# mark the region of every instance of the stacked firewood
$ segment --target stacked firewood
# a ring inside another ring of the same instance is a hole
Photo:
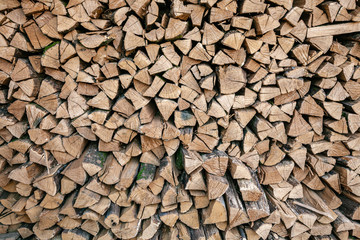
[[[103,0],[0,0],[0,239],[95,239],[99,240],[122,239],[298,239],[337,239],[360,238],[360,81],[360,3],[354,0]]]

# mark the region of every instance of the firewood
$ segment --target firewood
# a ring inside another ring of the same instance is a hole
[[[227,207],[227,211],[229,212],[229,216],[228,220],[229,224],[229,228],[235,227],[250,221],[245,211],[245,209],[239,197],[236,193],[234,184],[230,181],[228,182],[230,183],[229,187],[225,193],[225,199]]]
[[[263,13],[265,11],[266,5],[265,3],[261,1],[255,2],[250,1],[246,1],[242,4],[240,13]]]
[[[360,14],[355,0],[326,1],[292,0],[249,1],[215,0],[188,1],[148,0],[71,0],[65,5],[59,0],[38,2],[10,0],[0,4],[0,121],[0,223],[0,234],[10,234],[17,229],[21,238],[131,239],[238,239],[242,238],[345,239],[358,236],[359,175],[359,123],[360,105],[358,80],[360,76],[358,35]]]
[[[89,209],[88,209],[84,211],[81,217],[82,219],[87,220],[101,221],[100,216],[99,214]]]
[[[110,228],[115,226],[120,223],[119,222],[120,207],[117,205],[113,203],[111,203],[110,207],[106,213],[105,216],[104,223]]]
[[[255,221],[261,218],[268,216],[270,213],[269,206],[267,202],[267,199],[264,192],[262,192],[262,194],[258,201],[245,201],[245,205],[247,213],[249,217],[250,221]]]
[[[77,229],[68,230],[64,230],[61,235],[62,238],[65,239],[69,239],[76,238],[85,240],[90,239],[90,234],[80,229],[76,228]]]
[[[351,232],[353,236],[358,237],[359,237],[359,224],[357,222],[353,222],[355,228],[353,228],[355,229],[351,231],[353,232]]]
[[[98,202],[99,201],[101,196],[98,194],[83,187],[79,193],[75,202],[74,205],[75,208],[83,208],[88,207]]]
[[[204,225],[204,232],[207,239],[221,239],[220,233],[218,229],[213,225]]]
[[[225,193],[229,186],[227,179],[224,177],[222,177],[210,174],[207,174],[207,177],[208,195],[209,200],[215,199],[221,196]]]
[[[225,153],[220,151],[216,151],[215,153],[211,154],[205,154],[202,156],[202,160],[203,162],[202,167],[208,172],[215,175],[220,176],[224,176],[228,163],[228,157]]]
[[[148,205],[158,203],[160,202],[160,197],[153,194],[153,193],[146,189],[142,189],[141,187],[135,186],[131,191],[131,195],[130,193],[129,199],[134,201],[137,203],[141,203],[145,205]],[[146,200],[144,203],[144,199]]]
[[[161,220],[166,225],[170,227],[173,227],[178,219],[179,217],[178,212],[175,210],[171,210],[173,211],[163,212],[159,213],[159,216]]]
[[[150,218],[144,221],[143,226],[144,226],[140,236],[140,238],[145,239],[149,239],[153,237],[156,233],[160,227],[161,222],[158,216],[159,215],[155,215]]]
[[[167,182],[166,182],[162,191],[161,196],[163,200],[162,203],[163,206],[166,207],[172,205],[176,203],[177,193],[176,189]]]
[[[159,173],[161,177],[162,177],[170,183],[171,185],[175,186],[178,184],[178,180],[177,176],[178,176],[177,170],[175,166],[175,161],[174,156],[170,157],[166,157],[161,160],[160,164]]]
[[[242,198],[245,201],[258,201],[262,195],[262,192],[260,187],[259,189],[258,181],[256,175],[252,172],[249,173],[251,174],[249,179],[238,179],[237,181]]]
[[[208,207],[203,209],[202,214],[203,224],[211,224],[216,223],[223,222],[227,220],[227,216],[226,215],[227,213],[225,204],[223,196],[219,198],[211,201]]]
[[[329,27],[324,26],[320,27],[309,28],[307,37],[311,38],[312,37],[325,36],[342,34],[351,33],[355,31],[359,31],[357,30],[360,26],[358,24],[352,23],[345,23],[341,24],[336,24]],[[322,31],[322,33],[317,32],[319,31]]]
[[[81,228],[81,229],[91,234],[91,235],[96,236],[99,232],[100,229],[98,223],[92,220],[86,220],[82,223]]]
[[[39,239],[43,239],[52,238],[56,236],[56,235],[60,233],[61,229],[61,228],[57,226],[55,227],[49,228],[51,229],[41,230],[39,229],[38,224],[35,224],[32,229],[34,233]]]
[[[338,217],[334,222],[335,231],[338,232],[352,230],[354,229],[354,227],[353,223],[340,212],[341,211],[335,210],[335,212],[338,216]]]
[[[100,182],[98,178],[93,177],[93,178],[90,179],[86,185],[85,185],[87,189],[99,194],[105,196],[109,195],[110,191],[110,187],[106,185],[101,182]]]
[[[321,199],[316,193],[309,189],[304,188],[304,198],[305,202],[310,204],[312,204],[308,207],[317,214],[320,214],[321,218],[319,218],[319,221],[325,224],[329,222],[331,222],[335,220],[334,217],[336,217],[336,215]],[[310,206],[316,206],[316,208],[314,209]],[[314,205],[315,202],[313,201],[317,201],[317,205]],[[302,205],[303,207],[307,207],[307,205]]]
[[[61,220],[58,224],[61,228],[66,229],[73,229],[80,226],[81,224],[81,220],[77,219],[73,219],[67,216]]]
[[[130,187],[131,184],[136,176],[138,170],[139,164],[138,160],[135,158],[133,158],[123,169],[122,173],[121,174],[120,180],[116,186],[117,189],[122,190],[126,189],[126,188]]]
[[[309,210],[298,205],[296,201],[288,201],[289,207],[292,211],[297,214],[298,217],[297,218],[299,222],[300,222],[307,227],[310,228],[313,226],[317,218],[315,214]]]
[[[9,177],[8,175],[9,178],[25,184],[31,184],[36,176],[42,171],[41,167],[39,165],[30,163],[28,164],[24,164],[20,167],[22,168],[18,168],[10,172]]]
[[[358,194],[357,191],[357,185],[352,182],[357,180],[358,175],[353,173],[353,171],[349,169],[344,167],[336,166],[335,170],[338,174],[339,173],[340,178],[340,182],[343,187],[350,190],[356,195]],[[350,176],[354,176],[350,178],[349,178]]]
[[[61,166],[57,166],[53,168],[46,173],[44,173],[40,176],[34,180],[33,186],[34,186],[44,191],[50,195],[53,196],[59,191],[58,187],[60,182],[59,181],[60,174],[59,173],[61,172],[62,168]]]
[[[230,157],[230,170],[231,176],[235,179],[250,179],[251,177],[251,175],[249,170],[241,160],[234,157]]]
[[[187,180],[185,188],[187,190],[201,190],[206,191],[207,189],[205,184],[205,180],[204,179],[201,170],[203,169],[199,168],[198,169],[191,173],[188,179]]]
[[[198,210],[193,207],[185,213],[180,213],[179,216],[179,220],[185,224],[189,227],[193,229],[198,229],[199,227],[199,221]]]
[[[159,204],[150,204],[152,205],[142,206],[141,206],[138,213],[138,218],[141,214],[141,219],[147,219],[154,215],[157,209],[158,205]]]
[[[22,224],[17,230],[21,237],[24,238],[31,237],[29,236],[33,235],[33,232],[30,225],[28,224]]]
[[[80,184],[84,184],[86,182],[87,176],[86,171],[83,169],[82,164],[83,159],[79,159],[69,164],[62,172],[63,176],[64,175],[76,183]]]

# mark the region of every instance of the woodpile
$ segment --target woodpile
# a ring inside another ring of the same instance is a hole
[[[111,0],[0,0],[0,239],[74,239],[85,240],[138,239],[142,240],[205,239],[277,239],[314,240],[360,238],[360,2],[352,0]]]

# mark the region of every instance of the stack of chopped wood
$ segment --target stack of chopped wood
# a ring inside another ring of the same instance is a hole
[[[337,239],[360,238],[360,81],[360,3],[355,0],[71,0],[0,0],[0,239],[91,239],[104,240],[117,239],[227,239]]]

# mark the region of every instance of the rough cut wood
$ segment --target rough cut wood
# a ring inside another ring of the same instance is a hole
[[[360,83],[360,7],[356,0],[323,1],[299,0],[218,0],[124,0],[35,0],[0,0],[0,239],[214,239],[347,239],[360,237],[360,176]]]
[[[337,35],[351,33],[360,31],[360,24],[356,22],[350,22],[348,23],[338,24],[328,25],[330,26],[325,26],[310,28],[308,29],[307,36],[309,38],[327,36]]]

